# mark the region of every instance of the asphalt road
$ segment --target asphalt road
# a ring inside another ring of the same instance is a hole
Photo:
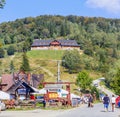
[[[111,117],[120,117],[119,114],[120,116],[120,109],[116,108],[118,109],[115,109],[115,112],[111,112],[111,107],[109,107],[109,112],[104,112],[103,104],[101,103],[99,104],[95,104],[93,108],[88,108],[87,105],[82,105],[79,107],[73,109],[65,110],[42,110],[40,109],[28,111],[3,111],[0,113],[0,117],[108,117],[106,116]]]
[[[108,117],[106,116],[111,117],[120,117],[119,114],[120,116],[120,109],[115,109],[115,112],[113,112],[111,111],[111,107],[109,107],[109,111],[107,112],[104,111],[104,108],[102,103],[94,105],[94,107],[92,108],[88,108],[87,105],[85,105],[81,107],[71,110],[64,112],[57,116],[55,117]]]

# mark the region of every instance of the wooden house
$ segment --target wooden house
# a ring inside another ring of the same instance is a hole
[[[38,74],[40,75],[35,74],[29,75],[31,74],[27,74],[24,72],[18,72],[20,73],[10,74],[3,74],[2,77],[2,83],[7,84],[7,86],[3,87],[2,90],[10,94],[13,98],[17,99],[22,97],[26,99],[29,97],[30,93],[36,92],[36,90],[40,84],[41,83],[42,83],[44,79],[44,75],[42,74]]]
[[[31,46],[31,50],[71,50],[75,49],[80,50],[80,47],[75,40],[48,40],[34,39],[33,44]]]

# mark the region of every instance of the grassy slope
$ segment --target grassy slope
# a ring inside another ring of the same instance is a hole
[[[28,52],[27,51],[27,55],[29,60],[30,66],[32,70],[31,73],[35,73],[37,74],[41,73],[44,74],[45,81],[49,82],[50,81],[56,81],[57,79],[57,60],[61,60],[62,56],[64,52],[65,51],[49,50],[40,50],[42,51],[37,50],[33,50]],[[22,59],[21,60],[21,55],[23,54],[18,53],[20,54],[15,54],[14,56],[8,57],[4,59],[1,59],[0,61],[2,61],[2,67],[0,68],[4,69],[2,73],[10,71],[9,70],[10,61],[12,60],[14,61],[15,71],[18,71],[20,67]],[[66,70],[66,69],[61,66],[60,69],[61,74],[60,77],[62,81],[66,81],[75,82],[77,75],[78,74],[69,74]],[[91,71],[90,75],[91,77],[96,78],[100,76],[101,75],[93,72],[94,73],[92,73]],[[72,89],[76,88],[76,86],[72,84],[72,86],[71,84]]]

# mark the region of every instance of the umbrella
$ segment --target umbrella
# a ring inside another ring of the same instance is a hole
[[[6,93],[7,92],[0,91],[0,99],[5,100],[9,100],[10,98],[10,94]]]

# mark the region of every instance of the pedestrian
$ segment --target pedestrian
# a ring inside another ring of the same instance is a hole
[[[92,95],[89,95],[88,102],[88,107],[93,107],[93,99]]]
[[[112,95],[111,102],[112,108],[112,112],[114,112],[115,107],[116,99],[114,95]]]
[[[103,102],[105,111],[108,111],[109,103],[110,103],[110,99],[107,94],[106,94],[103,99]]]
[[[43,106],[45,109],[46,105],[46,100],[44,98],[43,102]]]

